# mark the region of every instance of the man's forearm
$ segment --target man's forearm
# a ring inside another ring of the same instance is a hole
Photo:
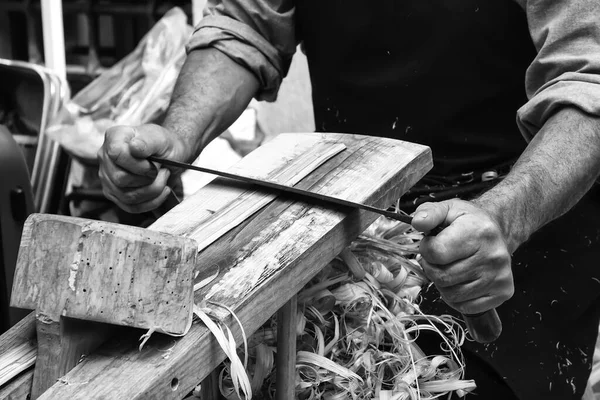
[[[181,138],[189,151],[186,161],[191,161],[196,158],[205,146],[234,122],[245,109],[257,91],[259,86],[258,80],[250,71],[238,64],[216,49],[205,49],[192,51],[188,56],[179,75],[165,119],[162,125],[176,134]]]
[[[495,217],[508,242],[509,250],[512,252],[539,228],[568,211],[589,189],[600,173],[600,118],[590,116],[574,108],[563,108],[551,117],[530,143],[507,177],[495,187],[482,195],[475,202]]]

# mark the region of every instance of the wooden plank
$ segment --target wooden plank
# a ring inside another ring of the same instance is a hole
[[[15,348],[25,343],[29,343],[34,345],[36,334],[35,329],[35,313],[32,312],[0,336],[0,360],[2,360],[5,354]]]
[[[0,359],[0,387],[2,386],[11,380],[16,376],[25,371],[34,365],[36,360],[37,350],[34,343],[24,343],[4,353]]]
[[[295,295],[277,312],[277,337],[276,380],[276,400],[287,400],[295,398],[296,359],[296,335],[298,317],[297,302],[297,295]]]
[[[34,313],[30,313],[6,332],[0,336],[0,399],[19,398],[24,393],[29,394],[31,389],[32,363],[35,359],[37,350],[35,326],[35,317]],[[22,363],[18,366],[13,364],[15,352],[24,355],[21,359]]]
[[[84,357],[108,339],[116,329],[113,325],[61,317],[59,321],[54,321],[44,316],[37,315],[36,320],[38,350],[33,379],[30,399],[35,400],[59,379],[69,371]]]
[[[1,387],[0,388],[0,399],[7,400],[29,400],[31,391],[31,386],[33,378],[33,371],[32,369],[23,373],[17,377],[9,383]]]
[[[230,231],[198,255],[197,264],[201,280],[204,268],[216,265],[220,267],[219,279],[196,293],[196,302],[206,301],[220,303],[232,308],[249,335],[256,330],[377,217],[366,212],[338,209],[280,198],[234,230]],[[186,336],[177,340],[159,335],[152,339],[141,353],[136,350],[136,341],[120,339],[108,343],[86,359],[44,394],[41,398],[45,400],[58,398],[87,399],[93,394],[96,398],[109,398],[115,394],[128,399],[180,399],[213,370],[224,357],[216,342],[203,324],[195,323]],[[431,156],[428,148],[394,140],[342,134],[311,134],[304,137],[318,137],[322,140],[346,144],[348,150],[328,162],[300,183],[299,187],[380,207],[390,205],[431,168]],[[240,330],[223,308],[214,306],[214,310],[230,327],[237,340],[241,340]],[[252,154],[260,159],[267,157],[282,143],[269,142]],[[205,200],[202,189],[186,203],[200,208]],[[300,135],[279,136],[275,141],[299,141]],[[241,168],[251,168],[255,161],[244,159],[237,165]]]
[[[130,326],[183,335],[191,325],[192,315],[194,262],[197,252],[197,243],[191,239],[129,226],[56,215],[32,214],[25,223],[18,257],[11,301],[12,306],[36,310],[36,325],[38,349],[31,398],[35,399],[75,366],[83,355],[88,354],[112,335],[113,327],[99,322]]]
[[[32,214],[25,222],[17,263],[11,301],[13,307],[35,309],[39,320],[46,324],[42,331],[48,330],[50,321],[58,322],[61,316],[147,329],[176,334],[185,334],[191,322],[192,310],[194,263],[197,251],[197,243],[191,239],[141,228],[111,223],[57,215]],[[59,336],[60,329],[51,333]]]
[[[200,391],[200,399],[218,399],[220,395],[219,382],[219,374],[218,370],[214,370],[202,381]]]
[[[168,214],[154,223],[149,229],[177,235],[192,237],[198,242],[198,251],[202,250],[219,238],[229,230],[235,227],[276,198],[277,194],[272,191],[258,190],[252,185],[226,179],[218,178],[202,189],[202,203],[187,201],[172,209]],[[245,158],[243,163],[235,165],[226,172],[266,179],[278,183],[294,186],[313,171],[346,148],[343,144],[326,141],[308,140],[302,139],[299,144],[289,149],[281,148],[285,153],[289,153],[293,157],[273,158],[258,158],[254,152]]]

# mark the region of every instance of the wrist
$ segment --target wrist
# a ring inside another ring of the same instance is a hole
[[[167,117],[162,124],[163,128],[168,131],[171,138],[173,158],[177,161],[188,163],[192,163],[197,158],[203,147],[198,136],[194,134],[192,127],[186,127],[171,120]]]
[[[529,237],[529,233],[524,226],[523,221],[519,220],[518,214],[514,205],[510,200],[505,197],[493,193],[487,192],[472,202],[485,212],[497,225],[503,237],[510,254],[513,254],[521,244],[525,242]]]

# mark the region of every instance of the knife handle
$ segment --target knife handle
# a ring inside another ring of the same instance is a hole
[[[500,335],[502,331],[502,323],[495,308],[482,313],[474,314],[469,314],[463,315],[468,331],[474,340],[479,343],[489,343],[495,341]]]

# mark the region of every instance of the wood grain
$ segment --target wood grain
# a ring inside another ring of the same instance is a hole
[[[88,354],[112,335],[114,327],[105,323],[137,327],[184,335],[191,325],[193,294],[193,275],[197,246],[195,240],[128,226],[56,215],[33,214],[25,222],[17,263],[11,303],[15,307],[36,309],[37,356],[30,398],[35,399],[77,364],[81,357]]]
[[[129,282],[129,273],[135,271],[122,263],[121,254],[128,244],[151,239],[149,235],[164,246],[155,231],[170,231],[181,234],[171,226],[156,224],[151,227],[153,232],[106,223],[59,216],[32,216],[27,225],[26,239],[22,244],[22,281],[28,281],[30,276],[37,278],[36,283],[40,284],[39,271],[30,267],[31,261],[63,258],[49,265],[67,265],[70,259],[80,260],[85,249],[96,246],[108,249],[108,255],[101,251],[90,252],[103,260],[89,259],[84,267],[77,263],[77,273],[91,264],[97,272],[107,271],[103,263],[110,263],[111,250],[118,249],[118,269],[121,281]],[[57,322],[57,312],[65,314],[65,308],[61,304],[70,304],[68,300],[58,302],[56,308],[38,315],[38,329],[44,348],[40,356],[40,367],[36,368],[35,380],[32,394],[36,397],[53,382],[75,365],[80,356],[108,338],[112,331],[106,327],[98,327],[96,334],[81,326],[82,337],[70,329],[74,322],[61,319]],[[218,197],[220,201],[216,204],[206,203],[204,209],[179,207],[170,218],[162,221],[180,221],[178,228],[183,229],[191,214],[195,218],[194,232],[201,232],[200,248],[206,247],[226,231],[236,226],[246,218],[276,198],[275,194],[256,191],[247,185],[237,186],[228,182],[218,181],[208,190],[207,199]],[[268,158],[258,158],[252,161],[251,169],[244,167],[241,173],[266,174],[270,180],[293,186],[312,171],[345,148],[344,144],[324,142],[317,137],[303,137]],[[111,297],[113,292],[111,285],[104,284],[91,295],[96,298],[90,302],[89,292],[74,292],[85,301],[70,302],[77,304],[102,303],[106,297]],[[20,306],[31,306],[39,302],[39,291],[36,287],[32,292],[20,293],[13,301]],[[40,249],[35,239],[42,240],[53,235],[59,231],[59,237],[44,243],[45,247],[53,249],[48,258],[34,254]],[[102,308],[96,308],[91,316],[84,306],[76,312],[70,309],[67,315],[79,315],[84,312],[88,320],[104,318]],[[184,309],[192,300],[181,302],[167,297],[156,303],[176,305]],[[119,323],[118,313],[113,310],[122,308],[116,303],[108,316],[109,322]],[[140,263],[142,257],[138,254],[132,259],[128,258],[124,261]],[[81,284],[82,277],[77,274],[70,284]],[[129,325],[147,328],[136,320],[130,320]],[[147,288],[161,296],[161,290],[156,290],[147,282]],[[50,290],[53,294],[60,285],[53,284]],[[101,238],[94,238],[90,232],[101,233]],[[42,309],[50,309],[47,304],[42,301]],[[155,259],[164,257],[148,252]],[[85,230],[86,240],[81,240]],[[161,279],[163,286],[167,279]]]
[[[11,300],[12,307],[35,309],[40,320],[58,322],[61,316],[180,334],[186,333],[192,317],[191,305],[193,296],[193,275],[197,244],[191,239],[124,225],[65,216],[42,214],[32,214],[25,223],[17,264]]]
[[[23,364],[18,366],[11,363],[15,360],[12,357],[16,351],[23,355],[28,354],[30,357],[33,352],[33,361],[36,358],[37,348],[35,328],[35,317],[34,313],[30,313],[6,332],[0,336],[0,399],[21,398],[20,393],[25,393],[29,394],[31,389],[32,365],[27,367]],[[29,357],[21,360],[27,365]],[[15,369],[8,370],[11,366]]]
[[[276,373],[276,400],[287,400],[295,398],[296,359],[296,334],[298,318],[297,295],[295,295],[277,312],[277,338]]]
[[[248,334],[252,333],[296,293],[312,277],[378,216],[369,213],[343,209],[334,209],[322,204],[299,202],[286,198],[279,198],[248,220],[219,238],[199,254],[196,264],[201,280],[204,267],[216,265],[220,267],[219,279],[195,293],[196,302],[209,301],[225,304],[235,311]],[[194,324],[187,335],[177,340],[163,336],[155,336],[141,353],[136,350],[134,341],[112,340],[86,359],[63,378],[67,382],[80,382],[76,385],[66,384],[61,380],[40,397],[45,400],[58,398],[81,399],[94,398],[161,399],[180,399],[213,370],[224,357],[206,327],[201,324]],[[342,134],[283,135],[252,153],[252,158],[242,160],[237,168],[250,169],[285,147],[286,142],[296,142],[316,137],[321,141],[344,144],[348,149],[322,166],[296,186],[380,207],[390,205],[431,168],[431,156],[428,148],[394,140]],[[202,189],[181,206],[201,208],[206,200],[206,189]],[[215,310],[231,328],[237,340],[241,339],[240,330],[229,315],[219,306]],[[193,218],[188,215],[184,225],[192,238],[201,235],[188,220]],[[175,221],[167,221],[164,225],[177,226]]]
[[[31,369],[21,374],[11,381],[5,385],[0,388],[0,399],[7,400],[28,400],[31,392],[31,387],[33,379],[33,369]]]
[[[35,362],[37,353],[37,348],[34,343],[24,343],[17,346],[4,353],[0,359],[0,387],[21,373],[33,366]]]
[[[54,321],[40,315],[36,316],[37,340],[38,347],[30,399],[35,400],[61,377],[73,368],[84,357],[94,350],[109,338],[115,330],[114,325],[80,320],[64,317],[60,317],[59,321]]]

